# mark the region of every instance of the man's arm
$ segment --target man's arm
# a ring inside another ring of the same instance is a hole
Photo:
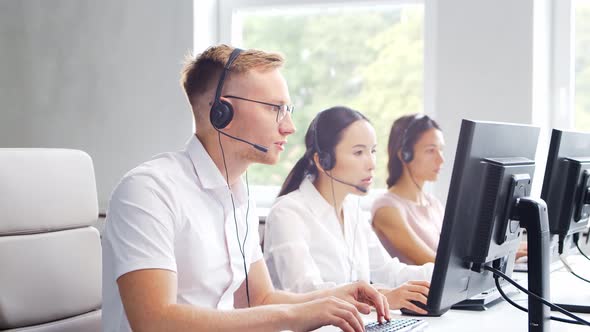
[[[132,330],[141,332],[169,330],[174,331],[214,330],[219,331],[274,331],[287,329],[297,331],[311,330],[326,325],[335,325],[347,332],[358,331],[363,331],[363,325],[361,317],[355,307],[351,304],[335,297],[327,297],[300,304],[288,305],[266,305],[253,308],[224,311],[176,303],[177,285],[176,274],[172,271],[160,269],[146,269],[129,272],[116,279],[124,308]],[[252,292],[254,303],[261,304],[260,302],[265,296],[256,289]],[[255,274],[249,280],[256,279]]]
[[[250,291],[250,301],[252,307],[263,305],[276,304],[291,304],[302,303],[329,296],[328,291],[320,291],[304,293],[294,293],[275,290],[273,285],[265,261],[262,259],[251,264],[251,267],[248,274],[249,287]],[[242,308],[247,307],[247,300],[245,280],[234,295],[236,307]]]

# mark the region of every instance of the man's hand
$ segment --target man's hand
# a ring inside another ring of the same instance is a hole
[[[376,309],[378,321],[383,323],[383,318],[390,321],[389,304],[387,298],[368,283],[363,281],[360,281],[338,287],[329,290],[329,294],[351,303],[356,307],[358,311],[364,314],[370,314],[370,307],[372,306]]]
[[[427,314],[427,311],[417,306],[410,301],[415,301],[426,304],[430,283],[426,281],[409,281],[394,289],[385,292],[385,295],[388,300],[391,309],[395,309],[406,308],[418,313]]]

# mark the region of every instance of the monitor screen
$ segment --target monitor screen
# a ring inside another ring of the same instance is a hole
[[[550,231],[552,235],[558,235],[558,248],[559,254],[564,253],[564,245],[573,235],[587,229],[590,210],[590,133],[573,132],[553,129],[552,133],[541,197],[547,203]]]
[[[529,195],[534,169],[535,155],[540,128],[524,125],[463,120],[460,132],[443,223],[427,305],[428,312],[433,315],[441,314],[453,305],[493,287],[494,283],[493,274],[483,270],[482,265],[492,264],[510,276],[512,272],[515,254],[519,244],[521,232],[518,221],[513,221],[513,208],[518,198]]]

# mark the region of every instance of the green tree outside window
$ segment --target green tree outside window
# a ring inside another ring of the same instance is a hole
[[[304,152],[304,136],[311,120],[317,112],[329,107],[339,105],[349,106],[362,112],[370,119],[377,132],[378,145],[375,187],[386,187],[387,142],[390,129],[394,119],[404,114],[423,112],[423,5],[409,5],[401,7],[378,7],[374,9],[304,10],[242,13],[243,47],[278,51],[284,54],[287,60],[284,70],[293,102],[297,107],[293,118],[298,131],[289,138],[289,143],[277,166],[256,165],[250,168],[249,177],[253,185],[281,185],[290,169]]]

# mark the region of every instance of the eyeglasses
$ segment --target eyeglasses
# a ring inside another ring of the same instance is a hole
[[[286,117],[287,113],[292,114],[294,111],[294,105],[284,105],[275,104],[259,101],[231,95],[226,95],[225,98],[230,98],[247,101],[274,107],[277,113],[276,121],[277,123],[281,121]]]

